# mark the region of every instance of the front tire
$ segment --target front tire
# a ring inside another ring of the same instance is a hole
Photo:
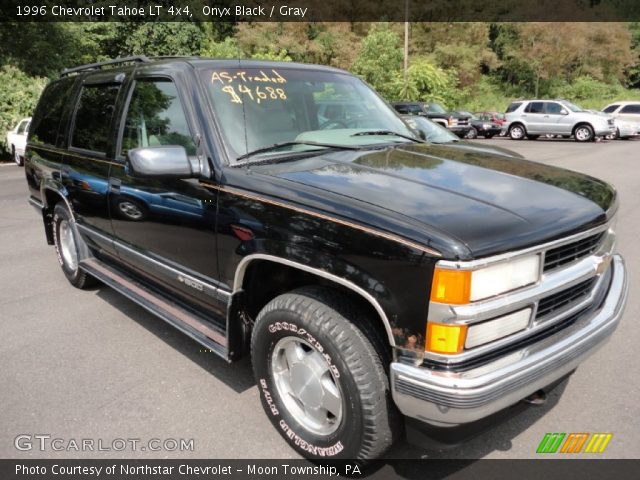
[[[472,127],[467,133],[465,136],[466,139],[476,139],[478,136],[478,132],[476,128]]]
[[[588,142],[594,140],[595,137],[593,129],[590,125],[580,125],[575,129],[574,133],[574,137],[577,142]]]
[[[263,406],[271,422],[292,448],[309,458],[371,459],[380,456],[394,441],[399,430],[399,416],[392,401],[386,369],[390,360],[376,332],[366,325],[368,320],[339,292],[310,287],[306,287],[277,297],[265,306],[258,316],[252,333],[251,350],[253,368]]]
[[[80,252],[84,245],[82,240],[78,235],[74,220],[67,207],[63,202],[59,202],[54,208],[53,224],[54,242],[58,260],[65,275],[70,283],[77,288],[82,289],[88,288],[96,284],[97,280],[89,275],[79,267]]]

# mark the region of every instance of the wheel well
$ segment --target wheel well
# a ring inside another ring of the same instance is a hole
[[[44,192],[45,207],[43,211],[43,217],[47,242],[50,246],[54,244],[53,236],[53,211],[56,204],[60,201],[65,201],[64,197],[59,193],[53,190],[46,188]]]
[[[267,260],[253,260],[247,268],[242,283],[243,297],[242,308],[252,323],[264,306],[274,298],[280,295],[301,287],[314,285],[340,292],[344,296],[350,299],[366,317],[372,319],[370,323],[379,336],[390,349],[389,338],[382,318],[374,306],[365,298],[357,292],[333,281],[303,270],[290,266]]]
[[[523,128],[525,131],[526,133],[526,127],[520,122],[514,122],[510,124],[509,129],[510,130],[515,126],[519,126]]]

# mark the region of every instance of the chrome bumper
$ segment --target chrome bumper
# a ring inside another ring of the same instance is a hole
[[[437,371],[398,362],[391,363],[391,385],[393,398],[400,411],[405,415],[433,425],[444,426],[454,426],[479,420],[514,404],[538,390],[565,376],[603,345],[615,329],[623,313],[628,290],[627,277],[623,258],[614,254],[611,267],[612,274],[608,292],[599,309],[578,319],[574,324],[538,342],[476,368],[460,372],[453,371]]]

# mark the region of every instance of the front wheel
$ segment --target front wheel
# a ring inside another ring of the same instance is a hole
[[[467,133],[465,136],[466,139],[476,139],[478,136],[478,132],[476,128],[472,127]]]
[[[306,287],[277,297],[264,307],[258,316],[252,333],[251,350],[253,368],[263,406],[273,425],[292,448],[309,458],[369,459],[378,457],[393,443],[398,431],[399,417],[391,398],[386,367],[390,361],[376,331],[367,326],[372,319],[366,318],[340,293],[313,287]]]
[[[590,141],[594,139],[594,132],[592,128],[588,125],[580,125],[575,129],[574,134],[575,140],[578,142],[586,142]]]

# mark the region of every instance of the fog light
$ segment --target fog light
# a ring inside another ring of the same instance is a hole
[[[478,324],[469,326],[466,337],[465,348],[471,348],[491,342],[523,330],[528,326],[532,311],[531,307],[511,314]]]
[[[465,338],[467,329],[466,325],[446,325],[428,322],[427,325],[427,335],[426,350],[431,352],[438,353],[452,354],[461,352],[465,343]]]

